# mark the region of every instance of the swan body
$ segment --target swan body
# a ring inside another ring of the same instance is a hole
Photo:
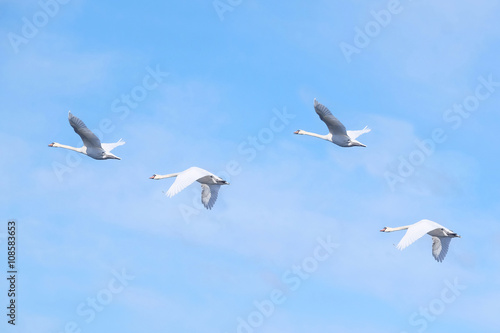
[[[111,153],[111,150],[126,143],[121,139],[115,143],[101,143],[98,137],[90,130],[86,126],[83,121],[69,112],[68,115],[68,119],[75,132],[81,137],[84,145],[79,148],[61,144],[54,142],[48,145],[50,147],[57,147],[72,150],[87,155],[92,158],[99,160],[112,159],[116,159],[120,160],[120,158]]]
[[[407,230],[407,232],[398,244],[396,249],[402,250],[404,249],[426,234],[430,235],[433,241],[432,248],[432,253],[435,259],[439,262],[443,261],[447,253],[451,239],[457,237],[461,238],[461,236],[437,223],[426,219],[424,219],[414,224],[395,228],[385,227],[379,231],[384,232],[390,232],[402,230]]]
[[[228,182],[206,170],[196,167],[190,167],[183,172],[161,175],[154,174],[150,179],[158,180],[168,178],[175,177],[177,178],[166,193],[167,197],[172,197],[184,189],[191,184],[196,181],[200,183],[202,188],[201,200],[206,209],[211,209],[217,199],[219,190],[221,185],[229,185]]]
[[[365,145],[356,140],[362,134],[372,131],[367,127],[361,130],[356,130],[348,131],[342,123],[335,117],[332,114],[327,107],[318,102],[314,98],[314,107],[321,120],[326,124],[329,130],[329,133],[325,135],[318,134],[301,130],[294,131],[294,134],[307,135],[329,141],[342,147],[350,147],[357,146],[366,147]]]

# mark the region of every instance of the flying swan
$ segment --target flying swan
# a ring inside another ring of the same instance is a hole
[[[81,137],[84,145],[79,148],[61,144],[54,142],[48,145],[50,147],[59,147],[75,151],[89,156],[97,160],[114,159],[122,159],[111,153],[111,150],[126,143],[121,139],[115,143],[101,143],[98,137],[90,130],[86,126],[83,121],[69,112],[68,115],[68,119],[75,132]]]
[[[433,241],[432,248],[432,253],[434,257],[438,262],[442,262],[447,254],[451,238],[461,237],[452,231],[435,222],[425,219],[424,219],[414,224],[395,228],[385,227],[380,232],[390,232],[407,229],[406,233],[396,247],[401,251],[426,234],[430,235]]]
[[[314,99],[314,107],[321,120],[326,124],[329,130],[329,134],[322,135],[301,130],[294,131],[294,134],[307,135],[320,138],[331,142],[343,147],[348,147],[357,146],[366,147],[365,145],[356,140],[356,138],[363,134],[372,131],[367,127],[361,130],[347,131],[345,127],[337,118],[333,116],[329,109]]]
[[[149,178],[157,180],[167,178],[175,177],[177,178],[166,193],[167,197],[172,197],[197,180],[201,185],[202,191],[201,200],[206,209],[211,209],[217,199],[219,190],[221,185],[229,185],[229,183],[206,170],[196,167],[190,167],[184,171],[165,175],[159,175],[155,174]]]

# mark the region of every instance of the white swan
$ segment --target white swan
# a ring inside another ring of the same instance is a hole
[[[366,147],[365,145],[356,140],[356,138],[363,134],[372,131],[367,127],[361,130],[347,131],[344,125],[335,117],[332,114],[326,107],[314,99],[314,107],[321,120],[326,124],[329,130],[329,134],[324,135],[298,130],[294,132],[294,134],[307,135],[320,138],[331,142],[343,147],[348,147],[357,146]]]
[[[80,136],[83,142],[84,146],[78,148],[53,142],[47,146],[52,147],[59,147],[75,151],[89,156],[95,159],[101,160],[108,159],[116,159],[120,160],[121,159],[110,152],[118,146],[125,144],[125,142],[121,139],[115,143],[101,143],[98,137],[90,130],[86,126],[84,122],[69,112],[68,115],[68,119],[75,132]]]
[[[197,180],[201,185],[202,189],[201,200],[206,209],[211,209],[217,199],[219,190],[221,185],[229,185],[229,183],[206,170],[196,167],[190,167],[184,171],[165,175],[158,175],[154,174],[150,179],[154,179],[156,180],[173,177],[177,178],[166,193],[167,197],[172,197]]]
[[[427,234],[428,234],[433,238],[432,253],[434,257],[438,262],[442,262],[447,254],[451,238],[461,237],[452,231],[435,222],[425,219],[424,219],[414,224],[395,228],[385,227],[379,231],[384,232],[390,232],[408,229],[405,235],[397,245],[397,249],[402,250],[409,246],[418,239]]]

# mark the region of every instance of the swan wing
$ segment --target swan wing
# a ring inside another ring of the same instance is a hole
[[[438,228],[442,228],[442,226],[435,222],[428,220],[422,220],[410,226],[409,227],[406,233],[396,247],[400,250],[404,249],[429,232]]]
[[[444,237],[432,236],[433,241],[432,248],[432,253],[434,257],[438,262],[442,262],[444,259],[448,251],[449,246],[451,239],[450,237]]]
[[[101,145],[103,149],[107,152],[111,152],[113,149],[117,147],[125,144],[125,140],[124,142],[121,138],[118,142],[114,143],[102,143]]]
[[[172,197],[181,191],[194,182],[203,177],[212,175],[211,173],[203,169],[196,167],[192,167],[182,172],[177,175],[176,179],[169,189],[166,194],[168,197]]]
[[[335,117],[334,117],[327,107],[318,102],[314,98],[314,107],[316,112],[319,116],[322,121],[328,126],[329,132],[333,135],[343,135],[347,136],[346,127]]]
[[[347,135],[353,140],[354,140],[361,135],[367,133],[371,131],[371,129],[366,126],[364,129],[360,130],[347,130]]]
[[[77,117],[73,115],[69,111],[68,115],[68,119],[70,124],[73,128],[76,133],[80,136],[83,142],[86,147],[90,147],[101,148],[101,143],[99,139],[92,131],[88,129],[84,122]]]
[[[211,209],[215,203],[218,197],[218,193],[221,185],[213,185],[201,184],[202,190],[201,199],[203,204],[207,209]]]

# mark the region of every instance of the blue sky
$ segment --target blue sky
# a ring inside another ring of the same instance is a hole
[[[330,1],[275,3],[245,0],[100,3],[82,0],[0,1],[1,102],[0,215],[4,234],[8,218],[18,220],[18,315],[16,328],[6,323],[5,314],[0,326],[7,332],[127,332],[150,331],[242,333],[259,332],[498,332],[500,242],[497,132],[500,97],[498,2],[489,0],[471,3],[451,1]],[[211,212],[200,207],[200,188],[195,184],[170,199],[164,195],[172,180],[151,181],[149,175],[181,171],[191,166],[203,167],[229,180]],[[408,225],[427,217],[463,235],[453,241],[444,263],[436,263],[431,254],[431,238],[425,237],[400,253],[395,246],[404,233],[380,234],[381,227]],[[46,147],[51,141],[79,147],[82,143],[67,122],[68,109],[109,143],[123,138],[127,143],[112,152],[123,160],[98,161],[70,151]],[[313,98],[326,105],[349,129],[373,128],[359,139],[367,148],[343,148],[314,138],[292,135],[296,129],[327,133],[313,109]],[[2,283],[2,300],[7,305],[6,283]],[[346,55],[345,44],[358,51]]]

